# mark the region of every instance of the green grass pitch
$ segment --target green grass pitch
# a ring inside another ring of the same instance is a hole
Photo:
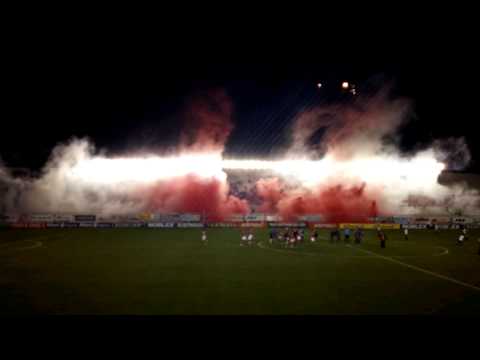
[[[177,315],[256,314],[383,315],[422,314],[480,316],[480,258],[478,254],[480,231],[470,230],[469,239],[461,248],[455,244],[459,231],[447,230],[437,233],[427,230],[411,230],[409,241],[404,240],[399,230],[388,231],[387,249],[381,249],[373,231],[367,232],[363,245],[329,244],[326,231],[320,231],[321,241],[291,249],[268,245],[268,229],[258,230],[256,236],[257,246],[241,248],[239,231],[235,229],[208,229],[208,246],[201,245],[200,229],[80,229],[4,230],[0,231],[0,315],[51,314],[140,314]]]

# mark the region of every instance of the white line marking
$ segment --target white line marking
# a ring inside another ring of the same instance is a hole
[[[433,256],[443,256],[449,254],[449,250],[447,248],[439,246],[433,246],[436,248],[443,249],[443,252],[438,254],[424,255],[398,255],[392,256],[395,258],[421,258]],[[394,246],[390,245],[390,247],[402,248],[402,246]],[[321,238],[319,239],[328,241],[330,239],[326,238]],[[346,246],[351,247],[350,244],[346,244]],[[374,256],[368,256],[371,257],[376,257]],[[354,248],[356,248],[355,246],[354,244]]]
[[[22,240],[21,242],[29,242],[33,243],[33,245],[24,247],[14,247],[8,246],[9,244],[2,244],[2,246],[0,246],[1,252],[0,250],[0,254],[5,253],[7,253],[11,251],[26,250],[37,248],[42,246],[44,244],[40,241],[32,240]],[[17,244],[21,241],[17,241],[19,242],[12,242],[11,244]]]
[[[441,253],[439,254],[435,254],[432,256],[441,256],[446,255],[450,252],[449,251],[448,249],[444,247],[436,246],[436,247],[445,250]]]
[[[480,287],[473,285],[451,278],[447,276],[436,273],[419,267],[405,263],[395,259],[364,249],[356,248],[359,251],[375,255],[380,258],[387,260],[412,269],[441,279],[446,280],[459,285],[476,290],[476,291],[480,291]]]

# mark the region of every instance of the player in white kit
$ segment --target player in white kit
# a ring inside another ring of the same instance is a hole
[[[248,238],[247,236],[249,246],[253,246],[253,242],[254,238],[252,231],[250,230],[248,234]]]
[[[202,233],[201,239],[203,244],[206,245],[208,244],[207,235],[205,230],[203,230]]]
[[[241,235],[241,241],[240,246],[243,246],[247,244],[247,235],[245,231],[246,230],[242,230]]]

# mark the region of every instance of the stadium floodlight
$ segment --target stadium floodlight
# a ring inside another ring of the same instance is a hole
[[[349,83],[347,81],[343,81],[345,82],[342,82],[342,88],[344,89],[348,89],[349,87]]]
[[[320,83],[317,83],[317,87],[320,88],[322,87],[322,83],[318,82]]]

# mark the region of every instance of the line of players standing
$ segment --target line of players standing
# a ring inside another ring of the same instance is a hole
[[[278,232],[276,228],[272,228],[269,233],[269,243],[272,244],[277,241],[285,247],[295,247],[295,245],[304,243],[307,235],[304,229],[287,229]],[[241,246],[254,246],[254,235],[252,229],[244,229],[241,233]],[[330,243],[337,243],[337,241],[341,241],[341,233],[339,228],[337,227],[330,232]],[[386,234],[379,226],[377,229],[377,236],[380,242],[380,248],[386,248]],[[364,233],[361,228],[357,227],[353,234],[355,244],[362,244]],[[463,227],[457,241],[457,245],[462,245],[468,239],[466,227]],[[345,228],[343,232],[344,234],[344,242],[349,245],[350,242],[351,231],[349,228]],[[311,233],[310,242],[316,242],[318,239],[318,232],[316,229]],[[206,231],[202,231],[202,243],[207,244],[207,236]],[[409,234],[408,228],[404,228],[403,232],[405,240],[408,240]],[[478,239],[479,244],[478,255],[480,255],[480,239]],[[434,230],[438,230],[437,225]]]
[[[353,233],[354,243],[357,244],[361,244],[363,240],[364,236],[364,232],[361,228],[357,227]],[[336,243],[337,241],[341,241],[341,233],[339,228],[338,227],[333,229],[330,233],[330,243]],[[343,237],[344,241],[346,244],[350,243],[351,232],[350,228],[345,228],[343,231]]]
[[[291,229],[290,228],[286,228],[282,230],[277,230],[276,228],[272,228],[269,233],[269,240],[270,244],[277,242],[285,247],[293,247],[299,244],[305,243],[308,236],[305,229],[299,229],[295,228]],[[318,240],[318,231],[316,230],[311,233],[310,242],[314,242]]]

